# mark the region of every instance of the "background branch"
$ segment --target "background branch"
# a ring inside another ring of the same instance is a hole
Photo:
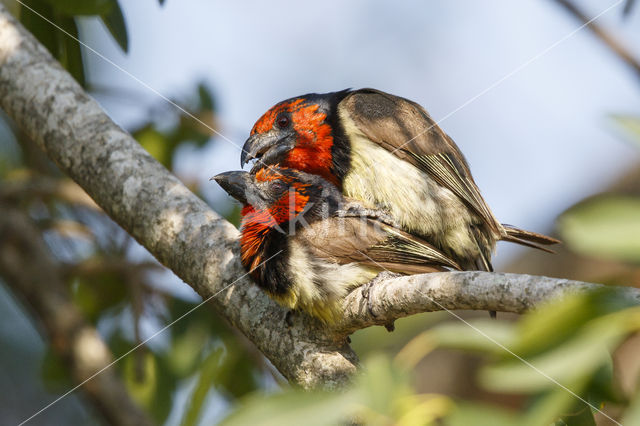
[[[15,209],[0,206],[0,273],[8,285],[27,305],[50,341],[52,349],[67,365],[75,382],[80,383],[111,363],[113,359],[107,346],[100,337],[94,327],[86,323],[82,315],[72,302],[55,261],[52,257],[37,227],[23,214]],[[143,410],[130,398],[127,390],[118,377],[115,369],[107,369],[83,386],[82,390],[97,410],[110,424],[121,425],[151,425],[152,423]]]
[[[249,338],[286,378],[305,387],[321,385],[333,387],[345,384],[356,370],[357,358],[347,343],[346,335],[353,330],[375,324],[382,324],[413,313],[441,309],[475,309],[520,312],[558,293],[552,288],[591,288],[588,284],[538,278],[474,273],[438,274],[389,280],[373,289],[373,310],[379,315],[373,319],[366,310],[366,304],[357,289],[348,299],[345,325],[337,329],[329,329],[303,315],[294,315],[291,327],[285,324],[285,311],[273,302],[248,279],[239,261],[238,230],[213,211],[140,147],[134,139],[116,125],[32,36],[26,31],[0,5],[0,102],[2,107],[27,135],[37,142],[52,160],[90,195],[101,208],[156,257],[212,304],[218,312]],[[548,283],[547,292],[528,294],[538,281]],[[427,304],[426,294],[435,301]]]
[[[591,22],[587,27],[589,29],[616,55],[634,70],[637,75],[640,76],[640,63],[634,56],[629,49],[625,46],[611,34],[595,22]],[[585,24],[591,20],[590,17],[570,0],[556,0],[566,11],[583,24]],[[631,7],[631,1],[629,1],[625,7]]]

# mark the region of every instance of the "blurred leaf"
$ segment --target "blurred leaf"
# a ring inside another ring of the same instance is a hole
[[[150,412],[158,423],[163,423],[171,409],[171,398],[172,394],[175,390],[175,383],[171,375],[166,374],[165,366],[163,360],[150,351],[139,350],[122,359],[124,380],[127,387],[133,398]]]
[[[449,398],[441,395],[429,394],[421,395],[410,395],[396,399],[396,405],[399,409],[400,414],[395,424],[401,426],[429,425],[434,424],[437,420],[442,418],[451,411],[453,404]]]
[[[627,262],[640,263],[640,198],[612,195],[604,195],[591,198],[572,207],[559,217],[558,226],[563,240],[574,250],[585,255],[598,256]]]
[[[59,58],[58,44],[58,40],[60,33],[48,22],[44,19],[54,22],[56,21],[52,7],[44,0],[24,0],[24,3],[30,8],[24,7],[21,8],[20,21],[25,27],[30,32],[39,40],[55,58]],[[28,8],[34,9],[35,13]]]
[[[200,108],[209,111],[215,111],[215,106],[214,97],[210,89],[203,83],[199,83],[197,88],[199,97]]]
[[[256,394],[248,397],[241,402],[236,410],[219,424],[226,426],[243,426],[250,425],[273,426],[297,426],[301,424],[308,426],[342,425],[346,423],[353,409],[354,398],[352,393],[291,390],[287,392],[272,395]]]
[[[576,396],[580,396],[580,393],[587,384],[583,382],[574,389],[572,393],[558,386],[552,388],[550,392],[545,393],[541,397],[536,399],[535,403],[528,409],[522,419],[518,424],[529,426],[545,426],[554,423],[557,425],[567,425],[586,426],[593,423],[593,418],[589,407],[583,403]],[[584,415],[587,419],[591,417],[591,421],[586,423],[575,423],[577,415]]]
[[[102,274],[87,278],[79,278],[73,281],[72,292],[73,301],[88,319],[96,323],[105,311],[118,305],[124,302],[128,296],[128,292],[126,287],[118,277],[112,274]]]
[[[209,333],[205,325],[196,322],[180,333],[173,333],[173,337],[169,352],[167,356],[167,361],[174,373],[179,377],[185,377],[193,373],[199,365],[203,348],[202,343],[208,340]]]
[[[80,44],[74,39],[64,34],[58,37],[58,41],[59,45],[58,50],[59,54],[58,59],[65,69],[67,69],[76,80],[80,84],[84,87],[86,86],[84,67]],[[77,25],[73,17],[59,17],[57,24],[75,38],[79,37]]]
[[[171,137],[174,146],[176,146],[183,142],[188,141],[195,142],[197,146],[201,146],[208,141],[211,136],[212,132],[209,128],[215,128],[213,111],[204,111],[195,113],[195,115],[199,121],[194,120],[193,118],[185,115],[180,116],[180,124],[175,130]]]
[[[235,336],[231,335],[223,339],[224,344],[226,348],[226,352],[222,359],[221,363],[216,375],[212,377],[213,383],[218,389],[226,391],[229,396],[237,398],[241,397],[257,389],[260,386],[256,379],[255,368],[255,362],[249,358],[246,350],[239,345]]]
[[[513,359],[483,368],[480,373],[480,380],[487,389],[502,392],[531,392],[540,391],[557,386],[557,381],[575,392],[580,391],[573,388],[582,384],[588,378],[595,374],[597,370],[610,361],[609,351],[619,344],[626,334],[636,328],[640,328],[640,308],[632,308],[601,317],[589,322],[572,337],[558,346],[540,355],[527,360],[531,365],[526,364],[519,359]]]
[[[170,162],[172,151],[172,145],[168,140],[165,135],[157,130],[153,124],[150,124],[132,133],[134,137],[146,151],[167,168],[170,168]]]
[[[102,15],[110,12],[113,6],[114,0],[44,0],[48,3],[58,12],[71,16],[82,15]]]
[[[140,403],[145,406],[150,407],[153,403],[153,398],[157,387],[158,367],[153,353],[149,351],[143,351],[134,353],[124,359],[124,368],[125,382],[133,397]]]
[[[220,359],[223,353],[222,347],[211,352],[202,363],[197,383],[189,399],[189,404],[186,410],[182,423],[183,426],[191,426],[196,425],[201,414],[203,404],[207,395],[211,388],[211,384],[220,367]]]
[[[159,0],[160,7],[161,6],[164,4],[165,0]]]
[[[409,377],[406,371],[402,371],[394,366],[389,359],[381,354],[376,354],[369,357],[366,362],[364,368],[364,372],[358,377],[354,391],[360,395],[360,400],[364,407],[369,407],[361,415],[366,419],[365,424],[370,424],[375,422],[375,420],[381,416],[388,419],[394,418],[395,404],[397,399],[406,397],[412,394],[412,389],[409,382]]]
[[[514,341],[515,335],[515,326],[511,323],[486,319],[476,319],[478,320],[468,321],[468,324],[457,322],[447,322],[436,326],[424,333],[429,335],[434,339],[438,346],[450,348],[476,351],[484,353],[500,355],[504,353],[504,349],[499,345],[508,346]]]
[[[485,405],[467,402],[459,402],[447,417],[445,424],[449,426],[467,426],[471,425],[478,426],[512,426],[522,424],[517,414],[501,408]]]
[[[535,314],[524,315],[518,324],[516,332],[517,338],[510,348],[520,356],[533,356],[555,347],[571,338],[584,324],[595,317],[615,312],[634,305],[632,301],[628,300],[613,288],[606,288],[602,290],[573,294],[569,297],[564,297],[538,307]]]
[[[42,361],[41,372],[44,385],[47,390],[54,393],[64,391],[74,385],[73,384],[69,375],[67,366],[63,362],[62,358],[57,355],[50,347],[47,347]]]
[[[128,47],[129,43],[125,20],[121,8],[116,0],[111,0],[112,6],[109,11],[101,16],[101,19],[110,33],[121,48],[126,53],[128,53]]]
[[[593,411],[592,407],[586,405],[579,404],[583,406],[579,409],[577,414],[569,415],[564,416],[565,423],[569,426],[597,426],[594,418]]]
[[[638,387],[635,395],[628,409],[624,414],[623,421],[622,419],[622,424],[629,425],[640,425],[640,387]]]
[[[629,116],[621,115],[613,115],[612,118],[630,137],[629,139],[632,141],[637,148],[640,148],[640,117]]]

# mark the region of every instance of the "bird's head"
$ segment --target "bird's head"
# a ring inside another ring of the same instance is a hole
[[[241,261],[259,283],[264,281],[260,274],[264,272],[264,268],[258,268],[269,257],[269,247],[279,246],[277,242],[294,234],[296,230],[321,218],[328,212],[330,206],[338,206],[342,197],[336,187],[319,176],[307,174],[297,170],[274,167],[266,167],[251,173],[240,171],[225,172],[213,177],[225,191],[243,204],[241,231]]]
[[[335,171],[335,150],[337,121],[336,112],[338,103],[348,94],[348,90],[322,94],[310,94],[286,100],[277,104],[270,109],[256,122],[251,131],[250,136],[244,145],[241,157],[241,166],[252,160],[258,160],[257,167],[268,165],[280,165],[319,175],[335,184],[339,184]]]
[[[272,166],[259,169],[253,173],[238,171],[225,172],[213,177],[227,193],[242,203],[243,228],[252,222],[271,228],[282,229],[284,225],[298,219],[302,215],[308,220],[316,217],[322,205],[328,202],[337,205],[341,197],[340,193],[334,186],[318,176],[293,169]]]

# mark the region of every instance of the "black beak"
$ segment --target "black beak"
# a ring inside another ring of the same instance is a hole
[[[248,162],[254,159],[259,159],[265,165],[278,163],[286,153],[294,147],[293,137],[295,133],[280,134],[273,131],[265,133],[255,134],[249,137],[242,148],[241,159],[241,168]]]
[[[248,204],[247,197],[247,191],[250,184],[250,176],[248,172],[240,171],[230,171],[228,172],[224,172],[212,177],[211,180],[215,180],[228,194],[238,200],[244,205]]]

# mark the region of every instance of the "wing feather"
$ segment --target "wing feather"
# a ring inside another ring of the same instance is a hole
[[[334,217],[316,222],[300,231],[300,235],[296,237],[309,250],[311,255],[325,260],[342,264],[355,262],[365,265],[381,268],[386,268],[392,271],[409,274],[421,272],[430,272],[447,268],[460,269],[459,265],[430,244],[386,223],[379,220],[365,217]]]
[[[340,104],[341,115],[355,125],[357,132],[428,174],[434,180],[451,191],[462,200],[498,235],[502,234],[502,228],[489,209],[472,177],[466,161],[455,144],[421,106],[409,100],[372,89],[362,89],[351,93]]]

